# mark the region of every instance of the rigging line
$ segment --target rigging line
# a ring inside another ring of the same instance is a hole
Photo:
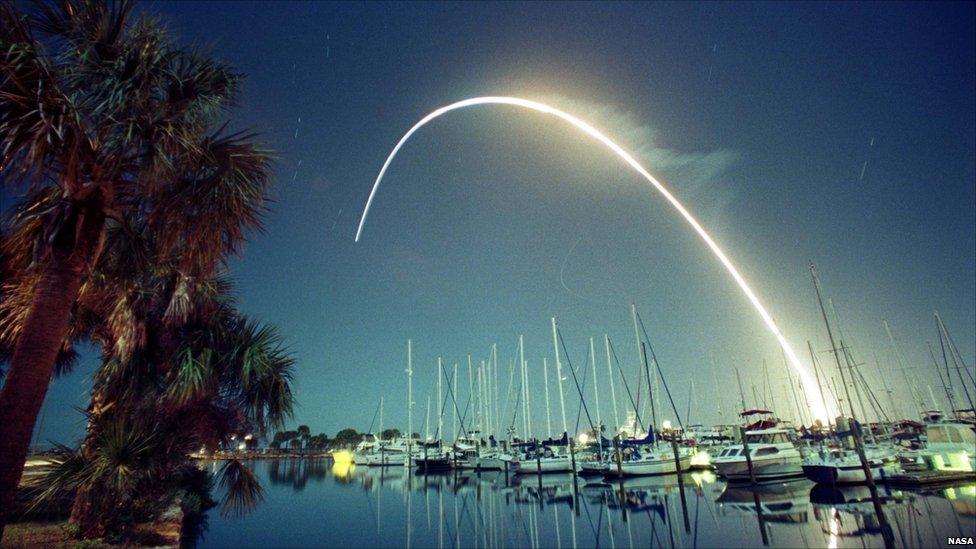
[[[578,433],[582,409],[583,400],[581,395],[580,405],[579,403],[578,407],[577,416],[575,429]],[[584,366],[582,366],[583,372],[581,374],[584,380],[582,386],[582,391],[586,392],[585,391],[587,382],[587,377],[585,373],[588,362],[588,358],[584,360]],[[591,429],[593,429],[593,425],[591,425]]]
[[[582,406],[586,414],[589,423],[592,430],[593,426],[593,422],[589,413],[588,408],[585,403],[585,400],[576,375],[575,370],[572,366],[568,352],[560,330],[557,329],[557,331],[561,345],[571,372],[574,378],[574,382],[581,400]]]
[[[578,293],[569,288],[565,282],[564,277],[564,271],[573,252],[583,238],[583,234],[581,234],[570,248],[562,263],[559,274],[559,279],[562,286],[568,293],[579,299],[592,303],[603,305],[602,301],[593,300]]]
[[[380,404],[378,404],[376,409],[374,411],[374,415],[372,420],[367,434],[372,434],[372,430],[378,413],[379,412]]]
[[[655,369],[659,378],[660,378],[677,419],[679,426],[682,430],[684,429],[680,415],[675,405],[664,376],[660,371],[660,367],[652,346],[642,319],[638,311],[636,315],[638,319],[653,360],[655,364]]]
[[[607,339],[610,344],[610,348],[613,356],[616,363],[618,372],[623,382],[631,404],[634,409],[636,419],[639,427],[643,430],[644,426],[639,413],[638,408],[635,402],[626,379],[620,367],[620,362],[612,342],[608,337]]]
[[[890,422],[890,419],[863,375],[860,370],[860,365],[857,365],[848,349],[845,351],[854,366],[853,371],[859,380],[865,391],[869,397],[869,402],[872,407],[873,411],[878,418],[882,419],[886,422]]]
[[[453,390],[451,380],[451,376],[448,376],[446,370],[442,363],[441,367],[447,380],[448,384],[448,392],[454,405],[456,415],[461,419],[460,424],[461,430],[465,437],[467,437],[467,432],[465,431],[463,418],[460,416],[460,412]]]
[[[443,421],[439,421],[443,418],[443,414],[447,407],[447,400],[449,395],[445,394],[443,397],[443,401],[441,404],[441,413],[440,415],[437,428],[435,430],[435,435],[434,439],[440,441],[440,429],[442,426]],[[413,435],[411,433],[407,435]],[[441,367],[443,370],[443,365]]]

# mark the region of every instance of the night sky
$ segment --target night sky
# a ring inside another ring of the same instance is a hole
[[[694,380],[693,422],[717,422],[717,397],[727,420],[738,395],[733,367],[741,371],[750,406],[752,383],[760,387],[766,358],[782,415],[792,415],[785,401],[783,359],[775,340],[718,262],[671,208],[617,157],[556,118],[494,106],[452,113],[420,131],[391,165],[358,245],[352,239],[373,179],[393,145],[413,123],[438,106],[477,95],[513,95],[550,102],[592,123],[630,150],[696,214],[750,281],[805,362],[807,339],[820,351],[828,347],[808,268],[813,260],[842,321],[842,330],[883,403],[875,355],[900,402],[909,398],[880,321],[887,317],[919,384],[941,391],[924,342],[938,342],[932,311],[938,309],[970,367],[976,349],[976,71],[973,4],[804,4],[383,4],[160,2],[141,6],[163,19],[183,44],[205,46],[247,74],[245,93],[232,125],[259,131],[280,156],[267,226],[230,265],[243,310],[280,327],[297,359],[297,421],[330,434],[348,425],[365,431],[381,396],[385,397],[385,426],[406,426],[406,340],[414,347],[415,430],[422,432],[427,395],[433,393],[437,355],[465,370],[468,352],[477,365],[497,342],[504,397],[518,335],[524,332],[536,433],[543,429],[542,357],[553,357],[549,317],[557,316],[574,367],[586,363],[588,337],[596,337],[603,419],[611,417],[602,339],[608,332],[633,386],[638,364],[628,304],[636,302],[682,415]],[[89,357],[72,376],[54,382],[45,405],[38,442],[80,438],[94,360]],[[575,419],[578,400],[570,377],[566,404]],[[819,359],[836,375],[829,353]]]

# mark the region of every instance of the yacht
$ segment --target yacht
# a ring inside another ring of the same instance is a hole
[[[976,471],[976,425],[963,421],[942,421],[926,425],[926,439],[923,447],[917,451],[917,463],[931,469],[950,471]]]
[[[749,450],[754,476],[757,481],[767,481],[800,477],[804,475],[801,454],[791,440],[791,431],[783,428],[773,427],[746,431],[745,435]],[[744,445],[740,443],[727,446],[712,461],[718,475],[732,482],[751,481]]]
[[[822,484],[860,484],[866,482],[866,477],[859,457],[855,451],[841,448],[829,448],[825,447],[803,460],[802,465],[803,472],[810,480]],[[894,448],[882,446],[865,446],[864,450],[873,481],[880,482],[895,474],[901,473],[901,466]]]

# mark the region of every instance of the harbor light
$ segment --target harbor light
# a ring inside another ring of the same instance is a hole
[[[692,456],[690,463],[691,467],[701,468],[705,469],[711,467],[710,460],[710,456],[707,452],[703,450],[699,450],[696,454]]]
[[[664,430],[671,430],[672,426],[672,424],[670,420],[665,420],[662,422],[662,426]]]
[[[590,442],[590,438],[588,434],[584,432],[585,433],[581,433],[578,437],[578,440],[579,444],[584,445],[588,444]]]
[[[332,452],[332,456],[335,464],[349,464],[353,462],[353,454],[348,450],[340,450]]]

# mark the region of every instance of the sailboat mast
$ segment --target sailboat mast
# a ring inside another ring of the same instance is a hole
[[[632,320],[635,336],[635,343],[638,361],[638,380],[636,392],[637,400],[636,404],[640,408],[641,400],[641,383],[645,375],[646,368],[643,368],[643,357],[641,347],[641,341],[638,329],[636,309],[636,305],[632,302],[631,306]],[[634,410],[636,414],[646,417],[646,414],[641,414],[639,410]],[[650,380],[648,377],[647,382],[650,386]]]
[[[797,418],[801,426],[806,423],[804,415],[802,411],[803,409],[801,406],[797,396],[796,390],[790,370],[790,367],[784,350],[780,349],[783,356],[784,366],[786,373],[787,379],[795,406],[798,414]],[[810,403],[806,403],[808,408]]]
[[[430,436],[430,424],[429,420],[430,410],[430,394],[427,395],[427,400],[425,416],[425,441],[429,441],[431,437]]]
[[[559,390],[561,413],[564,433],[568,434],[568,424],[566,419],[564,395],[562,385],[561,362],[559,356],[559,352],[557,336],[556,321],[555,317],[551,317],[551,322],[556,364],[557,372],[557,382]]]
[[[950,414],[954,413],[955,407],[953,396],[951,390],[951,384],[947,384],[947,382],[944,378],[932,348],[931,342],[927,341],[926,343],[933,363],[938,374],[948,401],[949,411]]]
[[[614,379],[611,360],[610,347],[608,335],[605,332],[605,345],[609,379],[615,424],[614,429],[615,434],[619,431],[620,427],[619,417],[617,403],[617,399],[615,394]]]
[[[745,399],[741,379],[738,368],[736,366],[735,371],[738,387],[740,395],[741,408],[743,412],[748,410]]]
[[[522,391],[523,427],[524,436],[527,441],[530,437],[529,428],[527,398],[528,394],[527,389],[527,376],[524,355],[524,339],[522,333],[519,336],[519,358],[521,379]]]
[[[910,378],[907,372],[908,368],[903,356],[894,339],[888,321],[882,318],[882,323],[887,335],[900,370],[910,390],[917,416],[921,417],[925,407],[924,399],[921,394],[914,379]]]
[[[651,376],[650,378],[649,367],[647,357],[646,348],[643,342],[641,342],[642,357],[646,375],[648,380],[648,392],[651,409],[652,424],[652,428],[656,434],[657,432],[656,409],[653,399],[653,390],[650,382]],[[655,443],[658,441],[655,433]]]
[[[945,362],[947,371],[947,375],[951,381],[951,376],[949,372],[948,361],[946,358],[946,350],[947,344],[951,344],[947,331],[938,312],[936,310],[934,314],[940,339],[940,344],[942,348],[943,358]],[[951,357],[971,410],[976,414],[976,408],[973,403],[973,399],[966,384],[966,380],[963,377],[955,355],[951,351],[951,346],[949,356]]]
[[[597,384],[597,378],[594,340],[591,336],[590,341],[590,354],[593,377],[593,388],[595,401],[597,421],[597,435],[598,443],[601,449],[601,456],[602,454],[602,436],[603,428],[600,410],[599,395]]]
[[[443,408],[442,385],[442,357],[438,357],[437,363],[438,367],[437,386],[437,414],[438,418],[437,429],[437,436],[438,440],[444,439],[443,426]]]
[[[543,367],[545,392],[545,398],[547,433],[547,438],[552,438],[551,427],[550,398],[549,395],[548,371],[547,364],[547,358],[543,356]]]
[[[500,420],[503,416],[504,410],[499,409],[498,386],[498,365],[497,344],[493,343],[492,347],[493,381],[492,386],[493,390],[492,401],[493,414],[494,426],[495,431],[497,431],[501,425]]]
[[[873,356],[878,374],[881,379],[883,388],[887,396],[890,409],[893,414],[899,413],[895,405],[892,392],[887,382],[887,379],[883,372],[877,352],[873,352]]]
[[[458,434],[457,428],[458,416],[456,412],[457,405],[456,398],[457,390],[456,392],[458,377],[458,363],[455,361],[452,377],[449,381],[449,388],[452,387],[455,389],[451,389],[452,395],[452,399],[454,399],[455,413],[452,413],[452,440],[456,441]]]
[[[810,355],[818,388],[825,411],[830,409],[827,406],[827,401],[822,383],[821,382],[817,358],[811,343],[808,339],[807,343]],[[832,420],[828,416],[828,427],[832,425]],[[838,404],[838,410],[840,409],[839,402]]]
[[[408,339],[408,367],[407,371],[408,385],[408,398],[407,402],[408,414],[408,431],[407,435],[408,445],[408,457],[410,454],[410,440],[413,435],[412,424],[413,394],[412,396],[412,340]],[[409,460],[407,460],[406,464],[409,464]]]
[[[825,324],[832,350],[841,379],[845,389],[845,394],[848,401],[852,419],[855,419],[855,412],[853,402],[850,397],[849,390],[841,363],[839,353],[828,318],[827,312],[822,297],[822,292],[819,280],[817,276],[815,267],[811,264],[810,268],[822,316]]]

